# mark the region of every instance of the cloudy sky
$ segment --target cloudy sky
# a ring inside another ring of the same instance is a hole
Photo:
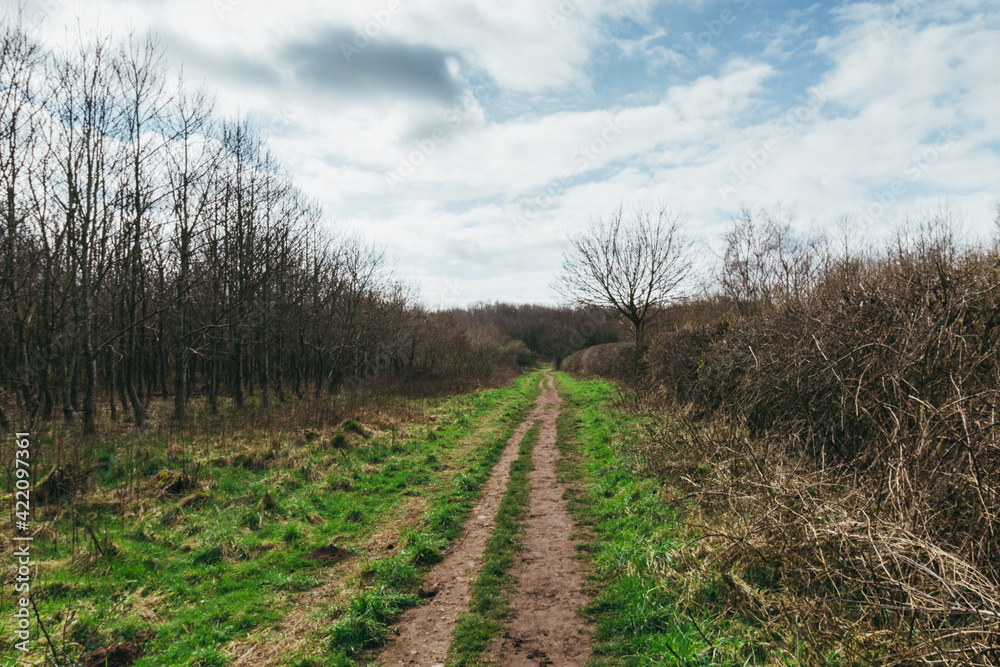
[[[891,2],[764,0],[353,0],[349,2],[241,0],[26,0],[27,13],[38,21],[43,38],[58,44],[80,24],[113,32],[152,30],[159,35],[173,63],[217,93],[219,111],[256,118],[300,186],[323,202],[331,221],[384,244],[400,276],[419,286],[424,302],[443,308],[478,301],[557,302],[552,288],[568,233],[623,202],[666,202],[685,215],[689,232],[712,243],[742,206],[782,205],[795,211],[801,227],[832,228],[845,214],[877,236],[905,217],[947,201],[962,213],[972,234],[990,232],[1000,188],[1000,0],[899,0]]]

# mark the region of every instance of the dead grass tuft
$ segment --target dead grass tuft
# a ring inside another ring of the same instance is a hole
[[[156,474],[153,486],[156,490],[163,494],[179,495],[190,490],[195,486],[195,482],[186,473],[181,471],[163,470]]]

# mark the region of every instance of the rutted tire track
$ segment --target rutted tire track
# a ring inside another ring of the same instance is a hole
[[[505,492],[512,462],[517,458],[521,441],[534,422],[547,416],[546,405],[558,400],[549,377],[549,386],[539,395],[534,409],[511,437],[490,477],[484,485],[481,498],[466,524],[466,534],[426,576],[427,588],[435,593],[431,600],[403,613],[397,626],[399,634],[392,638],[382,653],[381,662],[384,666],[417,665],[425,667],[444,663],[458,614],[468,608],[472,583],[478,575],[486,545],[493,531],[494,517]],[[555,414],[551,417],[554,430]]]
[[[583,665],[591,655],[590,640],[584,620],[575,612],[589,601],[581,592],[586,566],[574,557],[576,550],[571,538],[575,525],[563,499],[565,486],[556,482],[557,464],[560,456],[556,443],[556,422],[561,401],[553,386],[553,377],[547,376],[548,387],[539,400],[544,402],[542,427],[533,454],[534,469],[530,475],[529,515],[525,527],[524,549],[513,572],[520,584],[511,602],[516,613],[502,641],[493,652],[493,659],[500,665],[523,666],[556,665]]]

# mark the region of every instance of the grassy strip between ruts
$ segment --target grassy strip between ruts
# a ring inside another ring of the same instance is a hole
[[[594,665],[734,665],[757,664],[763,657],[756,639],[757,629],[716,614],[718,593],[715,578],[700,571],[696,563],[686,562],[684,545],[693,537],[678,510],[664,501],[658,481],[644,477],[628,454],[628,441],[635,436],[636,419],[611,408],[618,392],[614,386],[604,381],[580,381],[558,372],[555,383],[565,401],[558,422],[558,445],[562,455],[559,480],[570,483],[569,508],[579,523],[593,533],[591,541],[580,547],[588,552],[594,575],[588,585],[594,601],[583,610],[587,618],[595,624],[593,639]]]
[[[527,513],[530,490],[530,474],[533,468],[532,456],[540,431],[540,422],[536,421],[521,441],[518,458],[511,464],[509,482],[496,514],[494,531],[486,547],[479,576],[473,586],[469,610],[460,616],[446,664],[453,667],[491,664],[488,655],[491,642],[499,636],[504,627],[504,620],[509,619],[513,611],[508,601],[517,583],[510,571],[514,563],[514,555],[521,549],[524,533],[524,519]]]
[[[537,374],[530,374],[517,382],[519,397],[515,408],[507,410],[501,421],[504,425],[492,439],[474,448],[464,464],[465,471],[453,476],[449,485],[433,496],[422,529],[409,531],[403,536],[406,547],[393,557],[372,560],[362,566],[362,580],[357,593],[344,608],[343,612],[329,628],[328,641],[331,653],[323,662],[303,661],[299,665],[352,665],[364,657],[362,651],[380,646],[387,638],[390,631],[389,625],[402,610],[418,603],[423,575],[427,567],[441,560],[443,550],[449,542],[462,534],[463,524],[514,431],[527,416],[540,389]]]

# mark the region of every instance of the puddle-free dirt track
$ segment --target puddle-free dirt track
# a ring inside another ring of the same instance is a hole
[[[493,531],[493,520],[508,482],[510,465],[517,457],[521,440],[536,420],[542,424],[534,451],[528,515],[525,526],[524,550],[520,552],[513,573],[520,581],[511,602],[516,612],[502,640],[493,648],[492,658],[499,665],[582,665],[590,654],[590,645],[584,622],[575,612],[587,602],[580,591],[585,572],[583,563],[573,558],[576,549],[570,537],[575,527],[563,500],[564,487],[556,482],[556,468],[559,457],[555,436],[560,401],[551,376],[546,375],[534,409],[511,437],[466,525],[467,534],[427,576],[425,588],[436,592],[431,600],[404,613],[397,626],[399,632],[381,653],[381,663],[387,667],[399,665],[431,666],[444,664],[458,615],[468,607],[472,583],[478,575],[485,547]]]

